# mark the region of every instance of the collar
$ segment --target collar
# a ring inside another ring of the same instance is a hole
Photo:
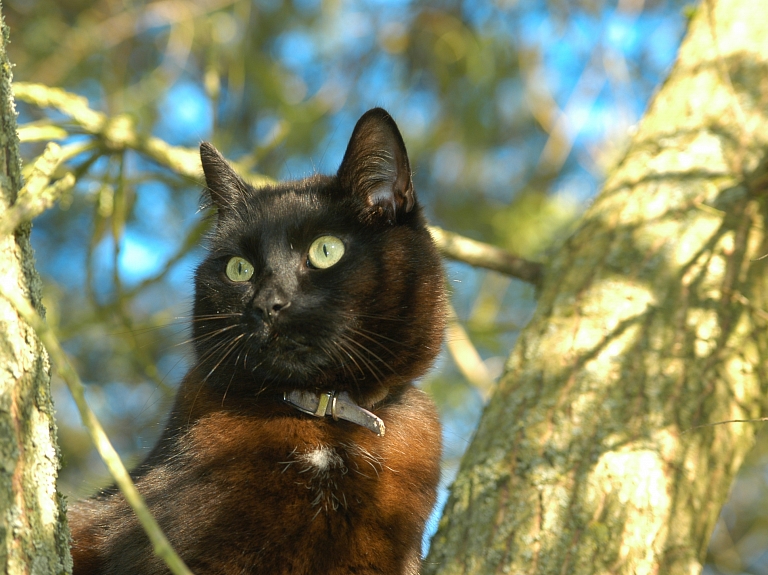
[[[318,417],[324,417],[329,415],[335,420],[342,419],[364,427],[382,437],[385,433],[385,425],[382,419],[355,403],[346,391],[340,392],[325,392],[319,393],[303,390],[295,390],[283,393],[283,400],[293,407],[304,413]]]

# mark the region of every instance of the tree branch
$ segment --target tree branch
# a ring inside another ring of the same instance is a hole
[[[541,263],[529,261],[511,254],[503,249],[450,232],[434,226],[430,226],[429,230],[442,255],[448,258],[499,272],[532,284],[537,287],[541,285],[544,267]]]
[[[53,184],[50,184],[52,177],[64,160],[81,152],[88,146],[78,145],[72,145],[63,149],[58,144],[50,142],[44,152],[34,163],[26,183],[21,189],[15,202],[5,213],[0,221],[0,236],[7,235],[15,231],[21,223],[29,221],[54,205],[61,195],[73,187],[75,183],[75,177],[71,172],[67,172],[64,176]]]
[[[128,148],[146,155],[158,163],[185,177],[198,180],[201,173],[199,156],[197,150],[176,146],[172,146],[160,139],[152,136],[142,136],[137,133],[132,119],[125,115],[116,116],[111,118],[90,108],[87,99],[61,89],[38,84],[18,82],[13,85],[14,95],[17,99],[42,108],[53,108],[70,117],[75,124],[82,132],[98,137],[109,150],[118,151]]]
[[[157,137],[138,135],[132,120],[124,115],[111,118],[90,108],[86,98],[65,91],[40,84],[19,83],[13,85],[15,98],[43,108],[50,107],[70,117],[81,130],[90,135],[100,138],[108,149],[116,151],[128,148],[143,154],[178,174],[196,181],[200,178],[201,171],[198,150],[170,145]],[[497,247],[431,226],[430,231],[442,255],[448,258],[499,272],[538,286],[542,283],[543,265],[517,257]],[[28,137],[35,139],[44,134],[67,136],[60,127],[35,125],[29,130]],[[272,184],[274,180],[263,175],[250,173],[249,180],[255,185]]]

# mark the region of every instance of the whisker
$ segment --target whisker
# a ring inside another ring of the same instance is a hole
[[[245,340],[241,340],[240,342],[238,354],[234,362],[234,366],[236,369],[243,351],[246,351],[246,358],[248,350],[247,344],[250,339],[253,335],[253,333],[249,333],[247,338]],[[234,369],[232,375],[222,397],[222,407],[224,406],[224,402],[226,398],[229,389],[233,383],[236,372]],[[245,369],[245,362],[244,367]]]
[[[379,382],[387,376],[370,357],[366,356],[363,352],[369,352],[369,350],[358,342],[350,338],[348,338],[346,342],[348,350],[351,352],[363,362],[373,374]],[[356,348],[349,346],[350,343],[359,346]],[[379,358],[382,362],[386,364],[384,361]]]
[[[217,343],[208,350],[203,356],[199,358],[197,363],[199,367],[200,366],[219,353],[223,349],[230,345],[232,340],[225,340]]]
[[[343,343],[345,349],[356,356],[371,372],[377,380],[380,383],[386,376],[373,361],[361,352],[364,351],[372,355],[388,367],[390,366],[379,357],[372,353],[369,349],[359,342],[351,338],[344,336],[340,343]],[[358,346],[359,350],[349,346],[350,343]]]
[[[123,331],[109,332],[112,335],[124,335],[130,333],[141,334],[164,329],[176,326],[187,326],[191,323],[220,319],[225,320],[239,317],[243,314],[235,313],[230,313],[226,314],[215,314],[195,316],[176,316],[173,321],[167,322],[161,324],[141,327]]]
[[[200,380],[200,384],[194,399],[191,404],[188,416],[188,424],[194,410],[195,405],[201,391],[205,384],[213,374],[246,334],[241,333],[231,339],[225,339],[214,344],[202,357],[198,358],[197,363],[193,370],[203,366],[210,359],[220,354],[220,358],[205,376]],[[197,338],[193,338],[189,341],[208,341],[237,326],[237,324],[232,324],[208,334],[204,334]]]
[[[177,347],[188,344],[193,343],[202,343],[214,338],[231,329],[238,327],[236,324],[232,324],[232,325],[221,328],[212,332],[202,334],[198,336],[191,337],[184,341],[173,345],[172,347]]]
[[[180,326],[186,325],[186,322],[171,322],[158,325],[139,327],[118,331],[111,331],[106,333],[112,336],[120,336],[130,334],[144,334],[172,327],[173,326]]]
[[[236,347],[237,346],[237,342],[245,336],[245,334],[241,333],[232,340],[228,342],[229,346],[221,358],[213,367],[203,380],[203,381],[207,381],[208,379]]]
[[[390,365],[382,358],[367,347],[361,343],[352,338],[346,337],[346,335],[344,340],[357,346],[364,351],[371,355],[385,366],[389,368],[394,374],[396,372],[392,369]]]
[[[358,369],[363,379],[365,378],[365,372],[355,358],[350,353],[347,349],[337,342],[333,342],[335,347],[328,347],[326,344],[321,347],[322,351],[334,361],[340,365],[345,372],[348,372],[350,377],[356,380],[357,378],[355,374],[347,361],[345,361],[345,357],[349,359]]]
[[[366,334],[359,330],[354,328],[350,328],[351,332],[370,341],[374,343],[380,347],[385,351],[389,353],[394,357],[397,357],[397,355],[381,343],[374,338]],[[389,341],[394,341],[393,339]]]
[[[250,346],[249,348],[247,344],[253,336],[253,332],[252,332],[248,334],[248,338],[246,340],[243,345],[245,348],[246,353],[245,354],[243,362],[243,369],[247,371],[247,364],[248,354],[250,350]]]
[[[379,375],[383,376],[383,373],[367,358],[358,350],[348,345],[346,341],[339,342],[339,347],[353,358],[357,358],[365,367],[367,367],[369,372],[372,372],[377,381],[381,381]],[[357,361],[355,363],[361,371],[364,380],[366,374]]]
[[[339,314],[348,319],[362,318],[379,320],[388,321],[393,321],[402,322],[409,321],[410,318],[395,316],[387,316],[371,314],[364,313],[358,312],[342,312]]]
[[[226,340],[214,345],[205,355],[198,359],[197,365],[196,365],[191,369],[195,370],[202,366],[207,360],[215,355],[230,342]],[[219,364],[218,363],[211,372],[203,378],[201,380],[194,398],[190,406],[187,423],[189,425],[194,408],[195,405],[200,393],[205,385],[208,378]]]
[[[244,314],[238,312],[229,312],[225,313],[201,313],[189,315],[178,315],[172,319],[181,319],[185,320],[190,319],[212,319],[232,317],[238,317]]]
[[[372,331],[361,326],[357,326],[354,328],[350,328],[355,330],[359,333],[365,333],[399,345],[402,345],[403,342],[390,337],[386,336],[379,332]]]

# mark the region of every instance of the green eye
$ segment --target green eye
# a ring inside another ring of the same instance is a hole
[[[240,257],[233,257],[228,261],[226,269],[226,274],[229,279],[235,282],[244,282],[249,280],[253,276],[254,268],[252,264],[246,260]]]
[[[339,238],[332,236],[323,236],[316,239],[311,245],[309,249],[308,256],[309,261],[315,268],[325,269],[330,267],[337,263],[344,255],[345,249],[343,242]]]

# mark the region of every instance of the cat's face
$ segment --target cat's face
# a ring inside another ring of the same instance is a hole
[[[444,298],[442,268],[414,195],[406,152],[394,122],[382,109],[369,111],[357,124],[337,176],[319,176],[260,189],[246,185],[209,144],[202,144],[201,153],[211,199],[218,210],[218,220],[210,245],[210,254],[197,268],[193,328],[200,378],[229,392],[252,393],[267,388],[283,389],[302,388],[345,390],[361,399],[379,396],[391,386],[402,384],[423,374],[438,352],[442,337]]]

